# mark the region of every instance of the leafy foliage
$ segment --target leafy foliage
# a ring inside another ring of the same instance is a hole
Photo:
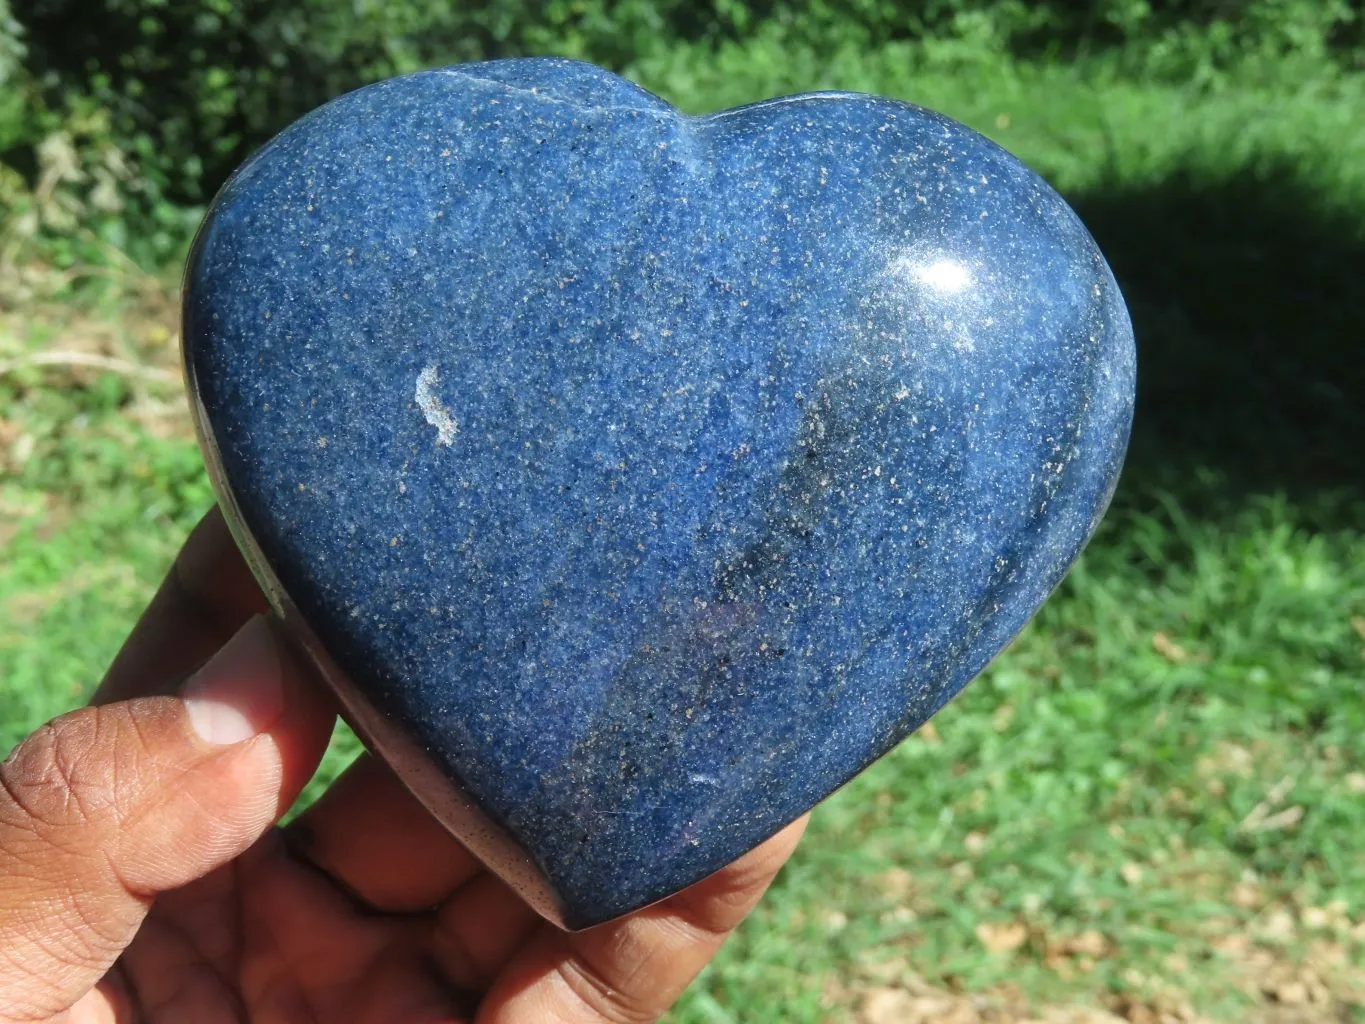
[[[47,132],[65,130],[75,145],[115,150],[138,171],[122,188],[132,213],[164,227],[169,218],[157,203],[199,203],[208,198],[234,166],[284,124],[338,93],[375,79],[431,65],[526,53],[562,53],[623,70],[658,57],[677,43],[716,45],[759,36],[774,60],[793,46],[823,59],[860,53],[894,42],[929,41],[940,49],[1043,55],[1114,52],[1145,74],[1212,77],[1237,62],[1293,55],[1300,61],[1355,60],[1364,38],[1359,0],[1254,0],[1234,5],[1221,0],[955,0],[579,0],[436,0],[432,2],[219,0],[14,0],[14,17],[0,20],[0,70],[26,45],[25,78],[10,96],[25,109],[0,110],[0,134],[20,165],[37,166],[31,151]],[[92,125],[91,107],[108,115],[106,123]]]

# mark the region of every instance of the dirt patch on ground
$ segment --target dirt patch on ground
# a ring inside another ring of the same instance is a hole
[[[1008,984],[977,992],[956,991],[944,984],[930,982],[905,959],[868,960],[849,978],[828,983],[824,995],[828,1024],[1337,1024],[1356,1019],[1365,1003],[1365,923],[1353,921],[1341,901],[1322,907],[1295,908],[1278,902],[1264,907],[1247,933],[1229,933],[1211,941],[1195,966],[1189,959],[1195,952],[1173,956],[1159,975],[1130,968],[1120,969],[1121,985],[1097,983],[1093,992],[1084,992],[1084,979],[1101,975],[1094,970],[1099,962],[1121,955],[1112,942],[1096,931],[1061,937],[1039,936],[1026,927],[984,926],[977,933],[984,950],[1005,957],[1033,949],[1057,976],[1069,980],[1076,997],[1069,1002],[1039,1003]],[[1197,992],[1207,992],[1214,980],[1239,1005],[1212,1015],[1197,1008]]]
[[[956,993],[923,983],[903,982],[897,985],[857,986],[840,993],[840,1005],[827,1020],[841,1024],[1337,1024],[1350,1019],[1352,1002],[1344,1002],[1323,976],[1309,966],[1280,965],[1249,985],[1249,1005],[1234,1016],[1207,1017],[1198,1012],[1179,994],[1146,998],[1097,994],[1093,1005],[1073,1004],[1034,1005],[1013,991],[995,990],[979,993]]]
[[[16,308],[0,304],[0,384],[8,388],[13,400],[0,406],[0,469],[18,471],[35,451],[35,435],[48,431],[52,425],[32,422],[35,410],[28,398],[35,391],[76,392],[93,388],[102,376],[111,374],[125,382],[126,398],[119,411],[128,421],[158,437],[191,438],[192,430],[180,367],[177,296],[171,289],[147,284],[138,291],[95,303],[47,301]]]

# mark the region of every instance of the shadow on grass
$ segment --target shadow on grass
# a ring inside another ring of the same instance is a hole
[[[1191,174],[1172,176],[1153,188],[1097,190],[1069,197],[1109,258],[1131,308],[1138,342],[1139,387],[1133,440],[1118,507],[1140,502],[1155,488],[1174,493],[1188,513],[1214,517],[1253,494],[1284,492],[1315,525],[1365,527],[1361,510],[1365,503],[1365,210],[1333,210],[1293,167],[1283,165],[1209,182]]]

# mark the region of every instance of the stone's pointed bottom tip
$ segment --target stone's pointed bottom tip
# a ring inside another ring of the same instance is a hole
[[[408,76],[347,94],[290,127],[249,162],[212,204],[186,271],[184,347],[202,438],[219,495],[258,573],[329,673],[361,730],[438,817],[551,916],[571,925],[607,920],[696,882],[777,831],[929,719],[1020,630],[1077,556],[1114,488],[1131,420],[1134,368],[1132,330],[1112,274],[1079,219],[1039,177],[985,138],[932,112],[871,96],[797,97],[690,119],[630,83],[583,63],[518,59]]]

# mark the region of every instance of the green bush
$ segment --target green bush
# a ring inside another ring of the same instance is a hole
[[[27,34],[29,74],[41,84],[42,99],[50,110],[61,110],[73,94],[87,96],[112,113],[114,135],[159,192],[178,202],[202,202],[246,154],[292,119],[338,93],[376,79],[430,65],[527,52],[568,52],[618,65],[668,32],[667,7],[643,2],[615,4],[471,2],[387,3],[382,0],[295,0],[291,2],[212,0],[108,0],[95,4],[55,0],[18,0],[17,15]]]
[[[0,171],[0,201],[16,191],[16,172],[32,190],[42,174],[39,146],[51,134],[62,134],[75,150],[84,177],[63,183],[100,223],[106,241],[138,247],[140,258],[154,260],[174,253],[184,220],[177,208],[202,204],[245,156],[292,119],[338,93],[373,80],[420,67],[515,54],[550,53],[581,57],[628,73],[665,60],[680,45],[691,61],[718,46],[760,40],[774,61],[796,52],[813,62],[903,42],[930,47],[941,57],[1013,54],[1028,59],[1115,57],[1129,74],[1214,80],[1226,68],[1271,57],[1279,67],[1287,55],[1328,68],[1357,63],[1362,41],[1362,0],[1141,0],[605,0],[0,0],[0,161],[11,169],[7,180]],[[26,203],[8,199],[10,211]]]

